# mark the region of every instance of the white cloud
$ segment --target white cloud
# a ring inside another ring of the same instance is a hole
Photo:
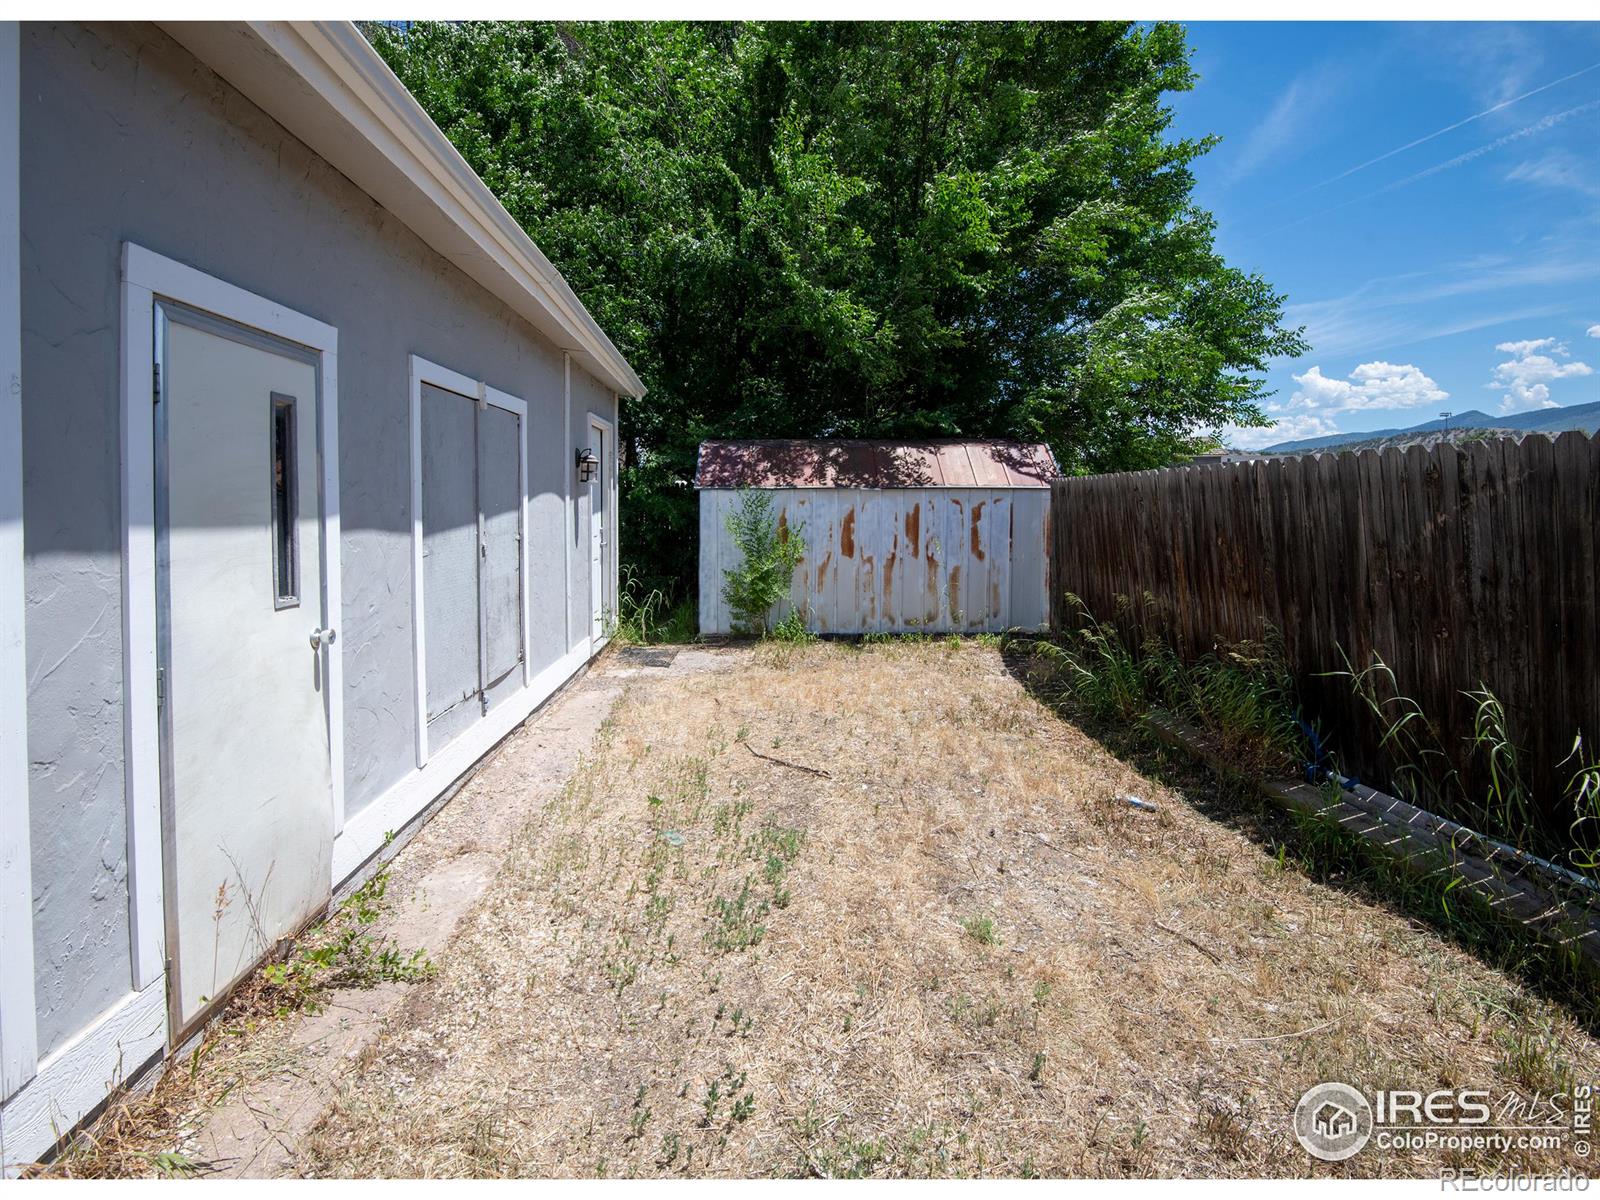
[[[1303,71],[1293,79],[1252,130],[1221,160],[1224,165],[1223,184],[1230,186],[1285,156],[1286,152],[1303,149],[1325,131],[1327,123],[1322,117],[1330,108],[1342,102],[1349,90],[1349,65],[1329,62]]]
[[[1555,338],[1542,338],[1517,341],[1510,341],[1496,344],[1495,349],[1500,352],[1511,354],[1518,358],[1525,358],[1542,348],[1556,346]]]
[[[1548,71],[1549,43],[1535,32],[1535,27],[1508,23],[1484,24],[1462,22],[1458,25],[1438,25],[1417,27],[1410,30],[1410,39],[1417,50],[1425,51],[1428,57],[1444,59],[1463,85],[1476,92],[1483,102],[1502,101],[1513,96]]]
[[[1554,150],[1540,158],[1520,163],[1508,173],[1507,178],[1512,181],[1528,183],[1555,189],[1572,191],[1591,197],[1600,196],[1600,176],[1592,164],[1564,150]]]
[[[1567,346],[1553,337],[1500,343],[1494,348],[1513,357],[1496,366],[1489,387],[1507,393],[1499,408],[1502,414],[1557,405],[1551,398],[1549,382],[1560,379],[1586,376],[1593,373],[1592,368],[1582,361],[1557,361],[1571,358]]]
[[[1588,337],[1595,338],[1600,338],[1600,324],[1597,324],[1589,326],[1586,332]]]
[[[1227,181],[1231,183],[1252,173],[1277,154],[1294,140],[1305,119],[1306,112],[1313,102],[1305,81],[1296,79],[1284,92],[1263,119],[1244,140],[1227,173]]]
[[[1600,277],[1600,256],[1590,242],[1563,240],[1542,253],[1470,257],[1421,272],[1405,272],[1376,277],[1341,295],[1290,304],[1285,312],[1286,324],[1307,326],[1307,336],[1320,356],[1373,355],[1375,351],[1520,321],[1570,315],[1570,304],[1552,300],[1553,293],[1571,284],[1590,285]]]
[[[1435,404],[1448,399],[1450,395],[1415,365],[1376,361],[1358,365],[1346,379],[1328,378],[1316,364],[1302,374],[1291,376],[1298,386],[1288,402],[1271,411],[1332,413],[1357,410],[1407,408]]]
[[[1282,415],[1272,426],[1247,428],[1228,426],[1219,431],[1219,436],[1226,446],[1237,449],[1252,450],[1283,442],[1323,436],[1340,432],[1334,422],[1314,414]]]
[[[1292,377],[1298,386],[1286,402],[1269,404],[1265,410],[1275,423],[1265,428],[1226,427],[1219,433],[1226,444],[1241,449],[1256,449],[1281,442],[1317,437],[1341,432],[1334,415],[1357,410],[1408,408],[1436,404],[1448,399],[1448,394],[1416,366],[1375,361],[1358,365],[1345,379],[1326,377],[1318,364]]]

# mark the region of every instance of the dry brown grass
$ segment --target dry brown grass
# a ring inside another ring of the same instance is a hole
[[[1336,1168],[1313,1162],[1291,1139],[1287,1116],[1305,1087],[1331,1078],[1371,1087],[1533,1087],[1600,1074],[1596,1044],[1561,1011],[1411,922],[1310,881],[1117,759],[1029,698],[991,649],[924,644],[753,651],[735,673],[657,681],[622,700],[579,777],[514,841],[502,874],[442,958],[439,977],[412,989],[403,1018],[378,1041],[302,1149],[302,1169],[318,1175],[1414,1175],[1493,1161],[1365,1152]],[[1559,1158],[1520,1155],[1523,1168],[1559,1169]],[[1132,791],[1160,805],[1152,814],[1118,799]]]
[[[191,1139],[208,1115],[238,1087],[279,1072],[299,1072],[305,1049],[295,1044],[291,1022],[262,1015],[255,998],[264,990],[254,977],[240,991],[241,1009],[209,1028],[197,1047],[170,1062],[149,1086],[131,1092],[120,1090],[109,1097],[99,1117],[73,1135],[63,1151],[47,1163],[33,1165],[25,1175],[42,1179],[185,1178],[205,1175],[211,1167],[195,1154]]]

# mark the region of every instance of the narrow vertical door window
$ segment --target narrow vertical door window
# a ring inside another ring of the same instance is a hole
[[[275,607],[281,609],[299,604],[298,521],[298,466],[296,448],[295,398],[272,392],[270,410],[272,554],[273,562]]]

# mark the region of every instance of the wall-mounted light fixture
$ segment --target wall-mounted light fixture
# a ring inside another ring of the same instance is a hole
[[[576,463],[580,483],[590,483],[596,479],[600,463],[599,457],[593,449],[585,447],[576,451]]]

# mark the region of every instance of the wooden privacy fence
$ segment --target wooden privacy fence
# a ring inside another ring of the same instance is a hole
[[[1470,783],[1483,779],[1468,763],[1476,706],[1463,692],[1485,685],[1500,699],[1541,810],[1534,819],[1562,843],[1573,815],[1558,802],[1574,765],[1561,765],[1580,729],[1588,752],[1600,751],[1600,440],[1568,432],[1553,441],[1544,436],[1294,458],[1067,479],[1052,485],[1050,578],[1053,626],[1072,627],[1066,595],[1078,595],[1095,617],[1114,620],[1125,636],[1159,633],[1187,658],[1223,643],[1261,639],[1265,622],[1278,630],[1303,703],[1323,727],[1343,765],[1380,784],[1389,779],[1379,726],[1345,679],[1324,677],[1349,662],[1361,668],[1377,653],[1393,669],[1397,689],[1421,705]]]

